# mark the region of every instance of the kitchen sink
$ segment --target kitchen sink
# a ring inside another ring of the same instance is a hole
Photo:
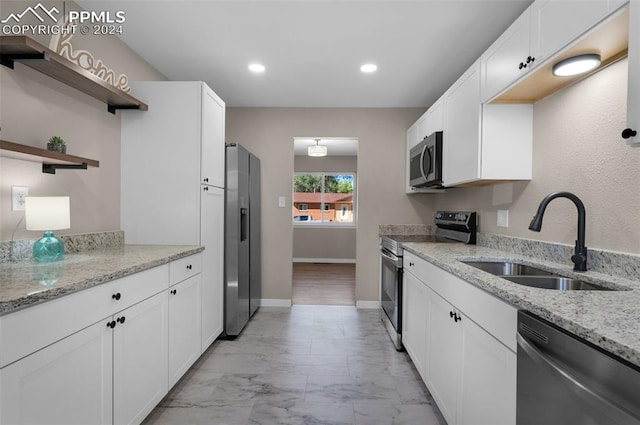
[[[520,276],[524,275],[529,276],[552,276],[553,273],[535,267],[513,262],[500,262],[478,261],[463,261],[464,263],[492,274],[500,276]]]
[[[546,289],[554,289],[563,291],[570,290],[613,290],[613,289],[597,285],[591,283],[576,279],[558,276],[501,276],[502,278],[521,285]]]
[[[564,291],[569,290],[613,290],[615,289],[605,287],[587,282],[577,279],[565,277],[536,267],[508,261],[472,261],[461,261],[466,264],[521,285],[546,289],[552,289]]]

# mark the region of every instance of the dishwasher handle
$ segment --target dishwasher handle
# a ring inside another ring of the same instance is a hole
[[[576,395],[585,399],[590,403],[596,403],[601,406],[608,416],[615,419],[617,423],[634,424],[639,424],[638,418],[633,416],[620,406],[616,404],[603,395],[589,388],[578,378],[564,368],[550,357],[542,352],[532,344],[523,336],[518,332],[516,336],[518,347],[522,349],[533,361],[560,376],[570,383],[570,387]]]

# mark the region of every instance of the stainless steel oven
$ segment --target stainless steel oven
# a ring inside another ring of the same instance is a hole
[[[438,187],[442,186],[442,144],[443,132],[434,132],[419,143],[410,150],[409,172],[410,176],[410,185],[414,187]]]
[[[402,332],[402,289],[403,267],[403,252],[402,243],[411,242],[453,242],[475,244],[476,236],[477,217],[475,212],[462,212],[458,211],[452,212],[440,211],[435,214],[434,222],[436,226],[435,235],[382,235],[380,242],[380,292],[381,318],[397,350],[402,350],[401,336]]]

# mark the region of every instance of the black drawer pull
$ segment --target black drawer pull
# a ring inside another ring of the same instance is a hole
[[[174,289],[170,291],[171,294],[176,295],[177,291],[178,290]]]
[[[115,320],[107,323],[107,327],[111,328],[111,329],[115,328],[116,324]]]
[[[121,293],[117,292],[119,293],[116,293],[112,295],[112,299],[116,300],[120,300],[121,296]]]
[[[621,136],[623,137],[621,138],[627,139],[631,137],[635,137],[637,135],[637,131],[630,128],[627,128],[623,130]]]
[[[189,270],[193,269],[192,268],[192,265],[190,264],[185,267]]]
[[[123,324],[125,322],[126,318],[123,316],[121,317],[116,319],[117,322]]]
[[[414,263],[413,262],[409,262],[409,266],[412,267],[414,266]]]

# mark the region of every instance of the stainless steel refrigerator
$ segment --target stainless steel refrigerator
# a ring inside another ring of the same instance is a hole
[[[225,200],[226,204],[225,225],[225,279],[224,298],[225,334],[230,338],[238,335],[259,306],[261,286],[260,235],[261,231],[260,216],[260,160],[240,145],[229,143],[226,147],[226,185]]]

